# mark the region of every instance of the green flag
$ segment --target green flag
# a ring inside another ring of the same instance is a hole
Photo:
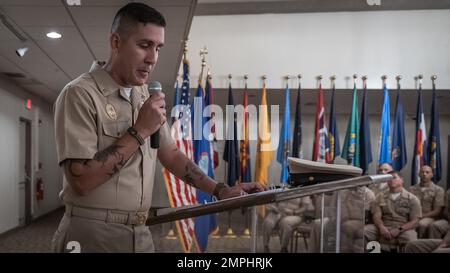
[[[344,143],[341,157],[347,160],[348,164],[359,167],[360,165],[359,139],[359,132],[358,109],[358,96],[356,86],[356,82],[354,86],[353,96],[352,109],[348,125]]]

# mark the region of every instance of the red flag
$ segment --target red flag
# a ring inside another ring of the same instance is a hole
[[[330,163],[329,152],[328,133],[327,128],[325,122],[325,110],[324,106],[323,91],[320,83],[318,93],[318,100],[316,109],[315,130],[314,136],[313,155],[312,160],[314,161],[325,162]]]

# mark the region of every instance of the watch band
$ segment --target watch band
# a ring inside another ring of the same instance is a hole
[[[145,142],[144,140],[139,134],[133,127],[129,127],[127,130],[127,131],[130,135],[136,139],[140,146],[141,145],[145,144]]]

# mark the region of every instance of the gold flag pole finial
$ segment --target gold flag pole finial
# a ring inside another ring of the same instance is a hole
[[[420,73],[417,77],[419,81],[419,87],[421,90],[422,86],[422,83],[423,75],[421,74]]]
[[[264,74],[261,78],[263,82],[263,87],[265,87],[266,83],[267,76],[265,75]]]
[[[355,74],[353,76],[354,85],[356,88],[356,84],[358,76],[359,75]]]
[[[199,84],[201,84],[203,76],[204,68],[206,65],[206,56],[208,53],[208,51],[206,47],[204,47],[201,51],[200,49],[200,53],[199,53],[202,59],[201,68],[201,70],[199,78]]]
[[[301,85],[302,74],[299,74],[297,75],[299,87],[300,89]]]
[[[318,75],[316,78],[319,88],[321,85],[322,75]]]
[[[431,76],[432,84],[433,89],[435,89],[435,81],[437,80],[437,76],[435,75],[433,75]]]
[[[397,84],[397,88],[400,89],[401,85],[400,86],[400,81],[402,78],[402,76],[401,75],[397,75],[396,78]]]
[[[367,88],[366,87],[368,76],[367,75],[363,75],[362,77],[363,83],[363,89]]]
[[[184,54],[184,58],[186,61],[187,57],[188,47],[187,42],[188,44],[188,39],[187,37],[184,41],[184,52],[183,50]]]
[[[290,77],[291,76],[288,75],[284,76],[285,81],[286,79],[286,86],[290,85],[289,84],[289,81]]]
[[[207,78],[208,80],[212,80],[212,77],[210,69],[208,69],[207,72]]]
[[[245,74],[244,77],[245,88],[247,88],[247,84],[248,76],[249,75]]]
[[[383,87],[383,89],[386,85],[387,76],[385,75],[384,75],[380,78],[382,79]]]
[[[331,77],[330,75],[330,79],[332,88],[336,87],[335,86],[336,75],[332,75]]]

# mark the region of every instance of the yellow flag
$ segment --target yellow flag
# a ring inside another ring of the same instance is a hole
[[[271,141],[270,132],[268,112],[267,106],[266,91],[265,82],[263,86],[261,102],[259,110],[258,131],[258,136],[256,156],[255,169],[255,181],[261,183],[267,187],[269,181],[268,172],[269,166],[273,158],[273,153],[271,145]],[[264,207],[262,207],[262,210],[259,210],[261,216],[264,217]]]

